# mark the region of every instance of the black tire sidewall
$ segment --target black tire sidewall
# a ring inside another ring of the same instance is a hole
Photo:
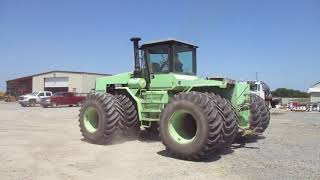
[[[249,110],[251,111],[250,118],[250,128],[255,130],[260,128],[259,132],[264,132],[267,128],[269,124],[270,118],[270,112],[268,107],[266,104],[264,99],[253,93],[251,95],[251,107],[256,106],[256,107],[253,112],[253,109]],[[259,117],[256,117],[257,116]]]
[[[120,128],[122,132],[125,136],[131,136],[133,137],[138,135],[140,131],[140,123],[138,115],[137,106],[135,101],[128,95],[124,93],[120,93],[115,96],[119,103],[121,104],[124,111],[125,117],[122,122],[119,123],[121,124]]]
[[[83,129],[83,135],[91,141],[96,142],[98,142],[104,135],[104,124],[105,114],[102,105],[97,101],[92,99],[88,99],[83,105],[80,111],[80,126],[82,126],[81,129]],[[95,132],[91,132],[87,131],[87,130],[84,123],[85,118],[84,117],[85,112],[88,107],[94,107],[96,110],[99,116],[99,124],[97,129]]]
[[[170,147],[173,152],[177,152],[180,154],[186,155],[190,155],[198,153],[206,142],[208,135],[209,127],[208,129],[209,123],[204,114],[198,105],[186,100],[181,100],[169,104],[164,110],[161,117],[160,122],[160,128],[161,138],[163,142],[165,145]],[[169,125],[170,118],[174,112],[178,111],[179,110],[185,110],[189,112],[193,117],[195,119],[197,126],[197,131],[195,137],[195,138],[192,142],[185,144],[180,144],[173,139],[170,134],[168,125]]]

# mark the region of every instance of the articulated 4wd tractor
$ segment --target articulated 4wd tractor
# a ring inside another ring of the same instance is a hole
[[[110,144],[120,134],[130,136],[139,133],[141,127],[151,131],[159,131],[160,137],[167,150],[178,158],[194,160],[201,159],[219,150],[228,148],[233,142],[236,137],[250,132],[261,133],[267,128],[270,118],[270,113],[263,99],[254,94],[250,94],[250,84],[224,79],[205,79],[197,77],[197,66],[196,51],[198,47],[192,44],[175,40],[167,40],[148,43],[139,46],[140,38],[133,38],[135,70],[131,72],[96,79],[95,93],[90,94],[82,105],[79,122],[83,137],[89,142],[99,144]]]

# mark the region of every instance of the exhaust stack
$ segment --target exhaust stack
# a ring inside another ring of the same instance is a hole
[[[134,59],[135,63],[134,76],[136,78],[141,76],[141,69],[139,59],[139,41],[142,39],[139,37],[134,37],[130,39],[133,43],[134,51]]]

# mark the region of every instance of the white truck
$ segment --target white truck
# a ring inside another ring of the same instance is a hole
[[[257,95],[263,99],[264,99],[267,105],[270,106],[272,99],[272,95],[269,87],[265,82],[261,81],[252,81],[248,82],[250,85],[251,94],[252,93],[253,93]]]
[[[52,96],[52,92],[48,91],[41,91],[37,92],[33,92],[33,93],[20,96],[19,95],[18,101],[20,105],[24,107],[29,106],[35,106],[35,105],[40,103],[42,98],[52,97],[50,96]]]

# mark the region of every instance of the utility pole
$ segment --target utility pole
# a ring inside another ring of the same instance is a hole
[[[259,72],[256,72],[256,81],[258,81],[258,76]]]

